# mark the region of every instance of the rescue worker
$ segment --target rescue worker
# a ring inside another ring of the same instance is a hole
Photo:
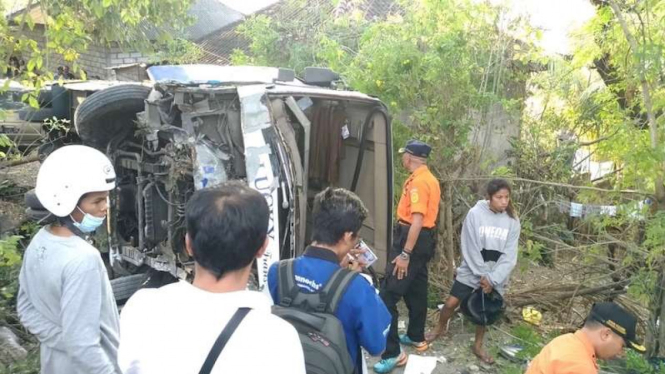
[[[486,193],[487,200],[480,200],[468,213],[463,224],[461,236],[461,244],[462,262],[456,273],[456,277],[448,298],[441,311],[439,320],[433,332],[426,337],[430,343],[446,332],[448,322],[460,304],[465,303],[475,290],[480,289],[489,296],[495,291],[502,296],[506,289],[510,275],[516,264],[518,255],[518,244],[521,228],[520,223],[511,201],[511,185],[503,179],[494,179],[487,184]],[[472,352],[485,363],[491,364],[495,361],[483,349],[483,340],[486,329],[485,324],[477,324],[476,329],[475,343],[472,347]]]
[[[21,322],[40,342],[41,373],[46,374],[70,373],[75,374],[115,374],[120,372],[117,362],[119,326],[118,312],[107,272],[98,250],[85,240],[85,236],[93,233],[105,220],[109,191],[115,187],[115,172],[110,160],[102,153],[92,148],[80,145],[71,145],[56,150],[44,161],[38,173],[35,192],[40,202],[56,219],[55,223],[45,226],[34,236],[25,253],[19,277],[19,288],[17,310]]]
[[[625,346],[629,347],[642,354],[646,351],[645,347],[636,342],[636,317],[616,304],[609,302],[595,303],[582,328],[574,333],[565,334],[556,338],[546,345],[534,359],[525,374],[596,374],[600,371],[596,359],[611,359],[621,355]]]
[[[432,148],[422,141],[409,140],[404,148],[398,150],[402,155],[402,164],[411,174],[404,184],[397,210],[397,220],[393,233],[393,244],[388,256],[386,274],[380,295],[393,317],[387,338],[386,349],[380,361],[373,366],[376,373],[388,373],[396,367],[405,365],[408,357],[401,351],[400,344],[410,345],[420,352],[426,351],[429,347],[424,335],[427,310],[428,271],[427,265],[434,253],[435,245],[435,223],[437,218],[441,193],[438,181],[430,171],[426,163]],[[410,314],[407,333],[401,336],[398,335],[398,316],[397,303],[403,296]]]

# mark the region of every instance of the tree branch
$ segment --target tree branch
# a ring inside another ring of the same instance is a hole
[[[620,128],[618,128],[615,132],[609,135],[604,136],[596,139],[592,141],[578,143],[578,144],[580,147],[593,145],[609,139],[610,138],[616,135],[620,130]]]
[[[641,62],[638,71],[644,103],[645,110],[647,114],[650,132],[651,147],[655,150],[658,150],[659,144],[657,122],[653,110],[652,100],[648,84],[644,70],[644,66]],[[638,44],[635,38],[631,33],[624,17],[618,5],[615,0],[607,0],[623,30],[625,36],[628,41],[633,53],[638,53]],[[665,186],[663,183],[663,165],[661,168],[656,170],[655,192],[657,200],[662,204],[665,200]]]
[[[29,0],[25,8],[23,13],[21,22],[19,26],[19,32],[22,32],[23,30],[24,25],[26,21],[26,19],[31,10],[32,6],[32,0]]]
[[[504,177],[504,179],[517,182],[525,182],[557,187],[581,190],[587,190],[599,192],[628,194],[648,196],[653,196],[653,193],[636,190],[613,190],[594,187],[586,186],[579,186],[561,183],[547,182],[515,177]],[[453,178],[445,179],[441,179],[440,182],[461,181],[478,181],[491,180],[498,177],[493,176],[481,176],[477,177]]]

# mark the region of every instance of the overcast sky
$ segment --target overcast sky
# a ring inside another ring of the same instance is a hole
[[[571,45],[569,35],[574,30],[579,28],[595,14],[595,7],[587,0],[489,0],[493,3],[498,4],[506,4],[515,14],[526,15],[530,18],[532,25],[543,30],[543,37],[541,41],[541,45],[547,53],[552,54],[556,53],[563,54],[567,54],[571,52]]]
[[[507,5],[515,14],[528,15],[533,25],[543,30],[542,46],[548,54],[556,53],[565,54],[570,52],[569,33],[582,25],[594,15],[594,8],[588,0],[490,0],[493,4],[502,3]],[[220,0],[225,4],[245,14],[250,14],[277,2],[279,0]]]
[[[268,6],[277,2],[279,0],[221,0],[221,2],[230,7],[246,15],[251,14]]]

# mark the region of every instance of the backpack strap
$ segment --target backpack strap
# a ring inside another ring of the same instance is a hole
[[[322,303],[324,304],[319,307],[325,311],[334,314],[347,288],[358,273],[349,269],[341,268],[336,270],[326,284],[322,291],[320,291]]]
[[[232,317],[220,334],[215,342],[198,374],[209,374],[212,370],[219,356],[227,343],[241,322],[249,312],[251,308],[239,308]]]
[[[278,263],[278,289],[279,305],[286,307],[290,307],[300,290],[299,286],[295,283],[294,264],[294,259],[289,259],[287,260],[283,260]]]

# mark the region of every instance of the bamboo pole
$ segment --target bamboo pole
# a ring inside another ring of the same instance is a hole
[[[515,177],[503,177],[507,180],[517,182],[525,182],[556,187],[568,188],[573,189],[594,191],[598,192],[613,193],[630,194],[648,196],[652,196],[655,194],[637,190],[614,190],[588,186],[579,186],[561,183],[547,182]],[[485,181],[498,178],[494,176],[480,176],[476,177],[452,178],[439,180],[443,183],[458,181]]]

